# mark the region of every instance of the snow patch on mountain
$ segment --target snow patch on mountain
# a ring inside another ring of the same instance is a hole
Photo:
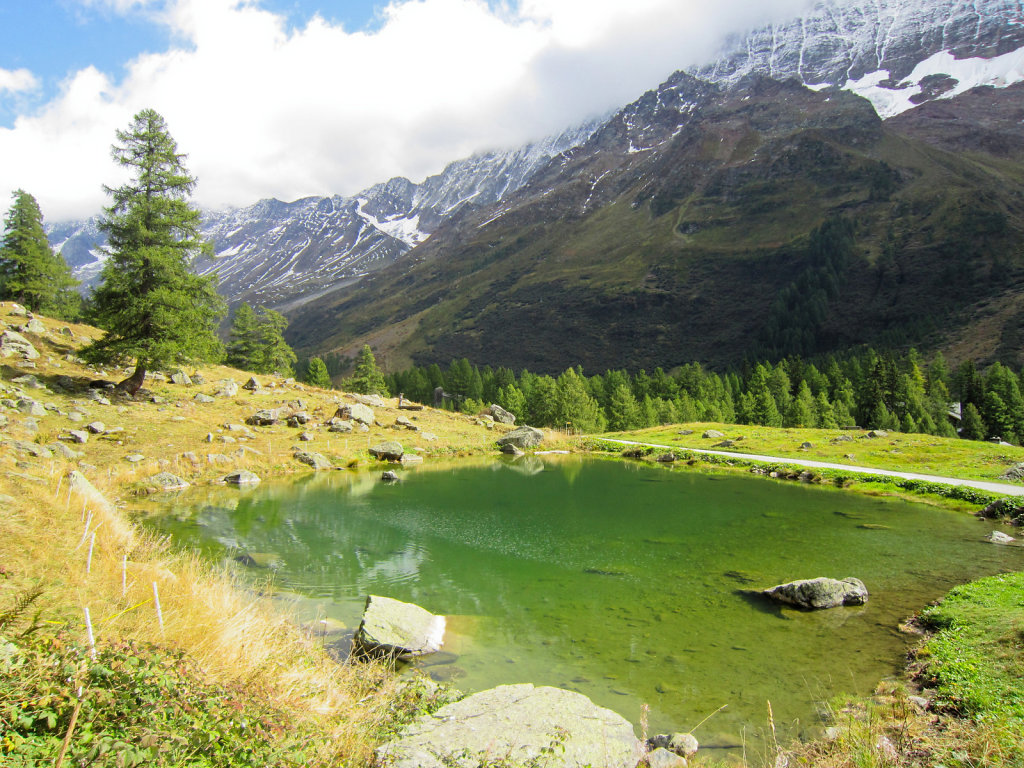
[[[978,57],[958,59],[947,51],[935,54],[916,65],[909,76],[894,86],[884,85],[892,79],[888,70],[881,70],[867,74],[857,80],[849,80],[842,86],[870,100],[883,119],[895,116],[918,105],[925,98],[951,98],[979,86],[1005,87],[1024,80],[1024,47],[1003,55],[988,59]],[[934,78],[942,92],[929,94],[926,85],[929,78]]]

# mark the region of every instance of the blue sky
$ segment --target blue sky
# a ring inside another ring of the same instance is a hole
[[[160,111],[199,181],[194,200],[206,207],[246,206],[268,196],[290,201],[308,195],[351,194],[399,175],[418,181],[452,161],[482,150],[520,146],[628,104],[677,70],[709,60],[727,35],[794,15],[812,0],[563,0],[0,0],[0,209],[14,188],[33,193],[50,222],[93,215],[106,203],[102,186],[120,183],[110,159],[110,144],[141,108]]]
[[[170,30],[153,20],[150,14],[138,7],[122,14],[101,5],[85,5],[74,0],[0,0],[0,68],[11,70],[28,69],[40,80],[40,88],[31,95],[31,103],[42,103],[55,95],[60,84],[68,75],[91,65],[114,76],[121,75],[126,63],[142,53],[166,50],[172,42]],[[315,13],[352,31],[370,29],[379,19],[378,11],[385,3],[363,0],[262,0],[261,6],[284,16],[290,28],[303,27]],[[13,105],[0,101],[0,126],[9,127],[17,113]]]

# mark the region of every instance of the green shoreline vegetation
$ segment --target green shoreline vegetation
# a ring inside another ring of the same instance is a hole
[[[126,500],[151,490],[151,476],[167,468],[194,483],[216,482],[232,468],[248,468],[268,477],[306,470],[291,457],[298,433],[287,426],[255,427],[229,466],[193,460],[186,454],[235,449],[222,440],[254,410],[301,398],[309,411],[327,420],[342,394],[262,376],[262,391],[197,403],[194,396],[212,387],[174,385],[160,376],[147,381],[144,397],[84,400],[84,383],[113,371],[85,365],[74,353],[101,332],[40,317],[45,331],[27,335],[41,352],[32,369],[22,369],[5,360],[2,384],[9,398],[16,391],[10,379],[30,373],[49,389],[38,396],[52,407],[32,431],[13,411],[4,432],[0,556],[0,752],[8,765],[54,764],[67,741],[64,765],[371,765],[375,746],[415,715],[438,703],[431,688],[400,686],[385,667],[337,665],[280,613],[226,574],[145,534],[126,520],[121,510],[69,489],[67,473],[77,465],[109,500]],[[1007,694],[1021,675],[1024,611],[1019,574],[955,589],[956,608],[925,611],[919,624],[937,632],[916,656],[910,672],[936,690],[934,709],[920,712],[903,688],[886,682],[872,700],[837,704],[835,738],[810,745],[783,745],[792,765],[1020,765],[1020,702]],[[427,408],[410,414],[439,438],[421,446],[427,459],[486,455],[504,428],[469,415]],[[980,477],[996,477],[999,462],[1014,463],[1016,448],[930,437],[928,466],[936,472],[961,473],[973,450]],[[317,434],[309,446],[325,453],[336,467],[374,467],[365,449],[370,441],[398,435],[389,424],[357,438]],[[720,427],[745,432],[744,451],[773,450],[799,440],[825,444],[837,431]],[[124,425],[79,445],[60,440],[76,425],[63,416],[77,409],[108,425]],[[678,471],[744,471],[758,467],[724,457],[688,455],[680,442]],[[550,431],[545,447],[621,455],[622,447]],[[685,424],[628,435],[632,440],[658,442],[674,435],[691,442],[711,424]],[[910,489],[818,474],[817,479],[863,491],[914,496]],[[189,369],[209,382],[248,378],[249,374],[218,366]],[[79,459],[31,455],[58,441],[84,452]],[[934,495],[917,497],[975,512],[988,496],[957,500]],[[889,468],[920,468],[920,460],[907,447],[891,453]],[[377,410],[381,424],[398,418],[396,399]],[[83,608],[89,607],[97,657],[92,659]],[[156,615],[153,583],[158,585],[163,627]],[[0,315],[9,325],[17,321],[4,304]],[[65,392],[56,377],[68,376],[74,384]],[[146,458],[132,464],[124,458],[133,452]],[[974,588],[985,609],[974,610]],[[895,433],[886,444],[912,438]],[[405,443],[422,443],[410,432]]]

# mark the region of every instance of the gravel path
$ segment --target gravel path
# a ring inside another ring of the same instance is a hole
[[[1024,495],[1024,486],[997,482],[973,480],[896,471],[793,458],[703,449],[686,448],[680,450],[686,450],[694,453],[716,455],[740,459],[770,462],[778,462],[799,467],[832,469],[856,473],[877,475],[919,480],[944,484],[971,487],[990,492],[1014,495]],[[600,438],[606,442],[670,450],[679,449],[672,446],[608,438]]]

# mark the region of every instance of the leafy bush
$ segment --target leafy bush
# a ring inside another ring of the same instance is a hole
[[[258,701],[258,691],[226,688],[209,683],[185,654],[154,646],[123,642],[97,646],[95,655],[63,634],[36,634],[10,641],[0,640],[0,762],[11,768],[54,764],[67,741],[66,765],[157,766],[283,766],[306,762],[310,742],[291,730],[283,715]]]

